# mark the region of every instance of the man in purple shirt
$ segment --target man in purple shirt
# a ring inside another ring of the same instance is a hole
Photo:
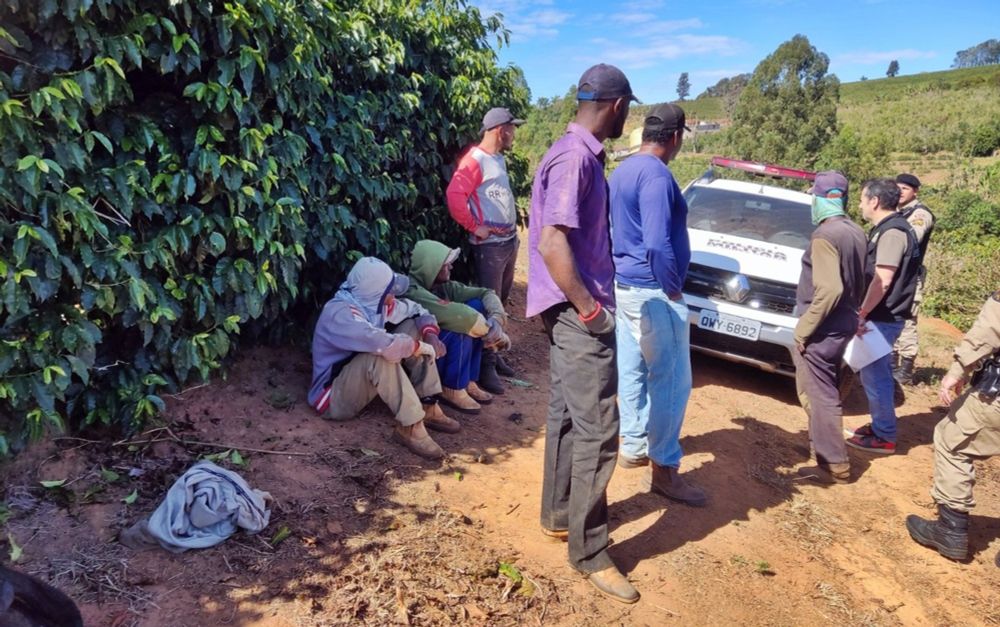
[[[542,533],[568,541],[569,562],[602,593],[624,603],[636,602],[640,595],[616,567],[607,550],[609,542],[606,488],[613,472],[618,446],[617,378],[615,361],[614,276],[608,218],[608,191],[604,171],[603,139],[620,137],[633,97],[627,77],[615,66],[600,64],[589,68],[580,79],[577,96],[579,102],[575,120],[545,154],[534,177],[530,211],[527,316],[540,314],[550,341],[551,395],[547,420],[541,512]]]

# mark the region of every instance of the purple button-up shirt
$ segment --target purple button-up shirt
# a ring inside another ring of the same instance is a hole
[[[534,179],[529,217],[529,264],[526,313],[529,317],[538,314],[555,305],[569,301],[553,280],[538,249],[542,228],[547,225],[569,227],[568,240],[580,278],[593,297],[606,307],[614,308],[613,284],[614,272],[609,231],[608,192],[604,171],[604,147],[586,128],[570,122],[566,134],[552,145],[541,161]]]

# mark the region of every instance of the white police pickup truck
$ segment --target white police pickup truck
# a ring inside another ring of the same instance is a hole
[[[811,197],[808,193],[769,185],[763,182],[726,179],[717,174],[717,168],[733,168],[762,176],[802,180],[804,191],[815,178],[815,173],[758,163],[714,157],[708,172],[688,185],[683,192],[689,206],[688,227],[692,253],[691,262],[683,292],[690,310],[691,344],[695,350],[786,375],[795,374],[790,350],[794,350],[795,294],[801,267],[801,259],[814,228],[810,220]]]

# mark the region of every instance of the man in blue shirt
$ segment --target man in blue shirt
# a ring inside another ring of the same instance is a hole
[[[679,437],[692,384],[688,318],[688,309],[681,292],[690,260],[690,246],[686,226],[687,204],[667,164],[680,152],[686,127],[683,109],[668,103],[654,106],[644,124],[641,148],[614,171],[609,181],[615,282],[617,353],[621,446],[618,464],[626,469],[651,465],[651,490],[669,498],[697,507],[707,503],[705,491],[685,481],[678,471],[682,454]]]

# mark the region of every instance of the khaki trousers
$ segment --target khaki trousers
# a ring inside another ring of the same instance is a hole
[[[958,511],[969,512],[975,505],[973,490],[975,479],[974,460],[988,458],[1000,454],[1000,399],[994,399],[992,403],[985,403],[974,390],[967,390],[953,405],[948,415],[937,424],[934,436],[935,457],[934,478],[931,494],[936,502]]]
[[[324,417],[335,420],[345,420],[355,417],[377,396],[382,399],[402,426],[409,426],[422,420],[425,415],[421,399],[441,393],[441,386],[435,360],[423,355],[408,358],[398,363],[392,363],[373,353],[361,353],[352,358],[333,381],[330,403]],[[396,327],[393,332],[409,334],[416,339],[420,335],[413,320],[407,320]]]
[[[905,321],[903,329],[894,345],[894,351],[899,357],[915,359],[918,354],[919,341],[917,327],[917,322],[922,300],[924,283],[926,271],[922,266],[918,275],[916,292],[913,304],[911,308],[911,317]]]

